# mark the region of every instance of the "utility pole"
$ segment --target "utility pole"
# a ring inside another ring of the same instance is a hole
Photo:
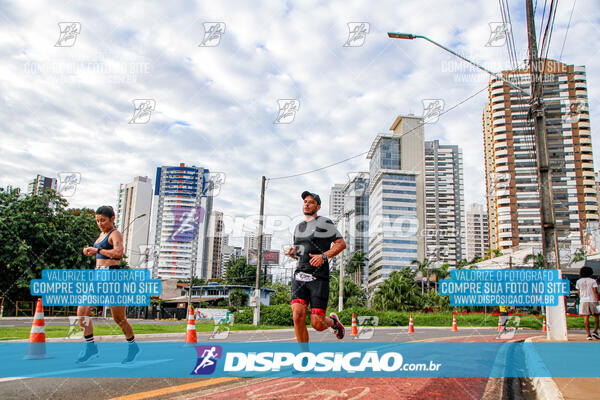
[[[265,184],[266,180],[265,176],[262,176],[261,194],[260,209],[259,219],[258,242],[258,251],[257,249],[258,256],[256,274],[256,288],[254,296],[255,298],[255,308],[254,310],[253,325],[258,326],[260,322],[260,273],[262,265],[262,254],[263,232],[264,210],[264,204]]]
[[[530,72],[531,80],[531,108],[534,118],[536,152],[538,172],[538,181],[540,205],[540,214],[542,226],[542,251],[547,267],[560,270],[560,261],[555,222],[551,173],[549,162],[545,112],[542,97],[542,90],[544,72],[542,64],[538,58],[534,14],[532,0],[526,0],[526,7]],[[567,340],[566,320],[563,298],[561,295],[559,305],[554,307],[547,306],[548,322],[548,338],[554,340]]]
[[[338,312],[344,311],[343,310],[343,289],[344,271],[344,264],[341,259],[340,261],[339,278],[339,289],[338,308]]]

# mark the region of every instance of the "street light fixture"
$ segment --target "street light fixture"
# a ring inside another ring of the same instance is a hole
[[[530,97],[530,93],[529,93],[514,83],[504,78],[497,74],[492,72],[484,67],[468,59],[454,51],[431,39],[425,36],[406,33],[388,32],[388,37],[394,39],[399,39],[412,40],[418,38],[422,38],[465,61],[487,73],[506,83],[513,88],[520,91]]]

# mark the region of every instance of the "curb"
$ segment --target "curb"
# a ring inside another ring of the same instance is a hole
[[[534,377],[530,378],[536,393],[536,399],[541,400],[564,400],[564,397],[557,385],[551,377]],[[538,355],[538,354],[533,351],[526,352],[526,366],[543,364],[543,362]],[[524,341],[527,343],[532,343],[533,338],[529,338]]]

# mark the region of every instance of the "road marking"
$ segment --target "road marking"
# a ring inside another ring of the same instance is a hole
[[[153,390],[145,392],[135,393],[135,394],[112,398],[108,400],[138,400],[174,393],[222,383],[239,380],[243,378],[233,377],[223,377],[219,378],[214,378],[197,382]]]
[[[0,382],[6,382],[16,380],[26,379],[29,377],[8,377],[6,378],[0,378]]]

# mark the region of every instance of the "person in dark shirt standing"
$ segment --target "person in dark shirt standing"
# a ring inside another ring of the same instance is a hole
[[[337,338],[342,339],[346,331],[335,313],[331,313],[329,317],[325,316],[329,295],[329,260],[337,255],[346,248],[346,243],[333,222],[328,218],[316,215],[321,207],[320,197],[314,193],[304,191],[301,196],[304,201],[303,206],[305,220],[297,225],[294,232],[294,246],[287,247],[284,255],[299,260],[292,280],[291,295],[291,302],[296,338],[299,343],[307,343],[309,339],[308,331],[306,325],[306,315],[308,306],[311,306],[311,326],[318,331],[322,331],[328,328],[332,328]]]

